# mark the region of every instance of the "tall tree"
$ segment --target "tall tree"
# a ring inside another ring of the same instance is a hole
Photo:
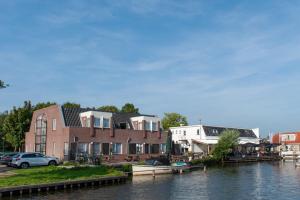
[[[54,102],[40,102],[38,103],[33,107],[33,111],[48,107],[52,105],[56,105],[56,103]]]
[[[103,112],[107,112],[118,113],[119,111],[119,110],[116,106],[112,105],[104,105],[106,106],[102,106],[97,109],[98,110]]]
[[[223,161],[224,158],[238,145],[239,133],[238,131],[234,130],[226,130],[222,132],[213,152],[214,157],[218,159]]]
[[[63,104],[63,107],[70,108],[80,108],[81,105],[76,103],[71,102],[67,102]]]
[[[135,108],[134,104],[130,103],[127,103],[122,107],[121,112],[126,113],[139,113],[139,108]]]
[[[4,81],[0,80],[0,89],[2,89],[8,87],[9,85],[4,83]]]
[[[164,118],[162,120],[162,125],[164,129],[164,130],[168,130],[171,127],[176,127],[182,125],[188,125],[187,118],[184,116],[178,113],[173,112],[171,113],[166,113],[164,114]]]
[[[24,144],[25,133],[29,130],[32,114],[32,109],[31,102],[29,101],[25,101],[23,107],[16,108],[15,106],[5,119],[3,125],[3,131],[5,135],[5,140],[11,144],[14,148],[15,151],[19,150],[20,152],[23,142]]]

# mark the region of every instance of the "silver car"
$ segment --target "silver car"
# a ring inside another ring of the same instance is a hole
[[[46,156],[40,153],[21,153],[16,155],[12,158],[11,165],[12,166],[25,169],[26,168],[33,166],[41,166],[52,165],[56,165],[59,163],[59,159],[55,157],[52,157]]]

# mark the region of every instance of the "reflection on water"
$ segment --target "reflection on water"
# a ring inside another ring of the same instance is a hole
[[[153,199],[157,200],[164,199],[210,199],[214,200],[223,199],[273,199],[300,199],[300,168],[295,168],[293,163],[285,163],[277,162],[275,163],[259,163],[243,165],[236,165],[219,168],[210,168],[207,172],[197,171],[181,175],[166,175],[158,176],[154,179],[150,176],[144,176],[134,177],[133,180],[124,185],[85,189],[79,190],[59,192],[52,194],[33,196],[28,198],[24,197],[18,199],[45,199],[49,200],[88,199],[110,199],[141,199],[146,200]]]

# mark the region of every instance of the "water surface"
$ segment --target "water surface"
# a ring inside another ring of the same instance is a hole
[[[51,194],[45,194],[28,197],[18,198],[21,199],[36,199],[57,200],[86,199],[90,200],[109,199],[107,200],[119,199],[126,200],[130,199],[139,200],[148,200],[153,199],[157,200],[176,199],[186,199],[221,200],[237,199],[241,200],[266,199],[295,200],[300,199],[300,168],[295,168],[293,163],[287,163],[276,162],[272,163],[258,163],[228,166],[221,168],[208,168],[207,172],[197,171],[180,175],[168,175],[158,176],[154,179],[150,176],[145,176],[135,177],[126,184],[115,186],[111,186],[99,188],[93,188],[69,191],[58,192]]]

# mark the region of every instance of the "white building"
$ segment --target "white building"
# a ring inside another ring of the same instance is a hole
[[[224,130],[237,130],[240,134],[239,140],[239,144],[244,144],[248,143],[259,144],[259,128],[253,129],[246,129],[232,128],[220,127],[201,125],[192,125],[190,126],[171,127],[170,130],[172,133],[172,141],[176,144],[180,146],[180,151],[183,153],[187,152],[198,153],[209,154],[217,143],[220,135]]]

